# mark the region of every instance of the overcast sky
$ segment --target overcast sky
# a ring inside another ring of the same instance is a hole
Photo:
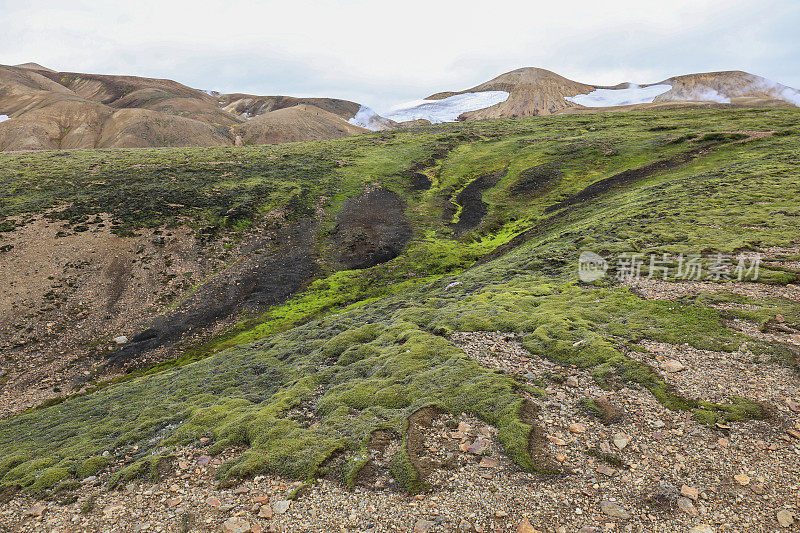
[[[197,88],[249,93],[339,97],[357,101],[381,110],[394,103],[421,98],[435,92],[467,88],[520,66],[541,66],[578,81],[599,84],[615,84],[623,81],[656,82],[672,75],[715,70],[745,70],[800,89],[800,0],[656,0],[619,1],[405,0],[308,0],[199,2],[195,1],[141,0],[123,3],[74,0],[0,0],[0,65],[34,61],[60,71],[127,74],[169,78]]]

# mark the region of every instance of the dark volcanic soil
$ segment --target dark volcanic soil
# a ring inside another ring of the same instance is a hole
[[[499,173],[489,174],[478,177],[466,186],[456,197],[456,203],[462,207],[462,210],[458,222],[452,225],[453,230],[455,235],[458,236],[478,226],[483,218],[487,214],[488,207],[486,203],[482,201],[482,195],[484,191],[496,185],[505,173],[505,171]]]
[[[412,231],[404,213],[405,205],[397,194],[387,189],[378,188],[366,191],[359,196],[348,200],[337,218],[333,238],[340,248],[339,261],[350,269],[368,268],[395,258],[400,254],[412,235]]]

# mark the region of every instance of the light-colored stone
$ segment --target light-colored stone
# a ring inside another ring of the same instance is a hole
[[[272,503],[272,507],[273,511],[277,514],[283,514],[287,512],[291,506],[291,502],[287,500],[280,500]]]
[[[113,340],[117,345],[121,345],[126,344],[129,340],[127,336],[122,335],[114,338]]]
[[[681,486],[681,495],[692,500],[697,501],[699,494],[699,489],[686,485]]]
[[[631,441],[631,437],[624,433],[618,433],[614,435],[613,440],[614,445],[620,450],[624,449]]]
[[[233,517],[225,521],[222,526],[222,533],[247,533],[251,531],[251,524],[246,520],[237,517]]]
[[[523,518],[518,525],[517,530],[516,528],[517,533],[541,533],[540,531],[535,529],[527,518]]]
[[[661,362],[659,366],[663,370],[670,373],[674,373],[679,372],[685,369],[685,365],[684,365],[679,361],[672,359]]]
[[[689,531],[689,533],[715,533],[715,530],[710,525],[706,524],[702,524],[697,526],[692,527]]]
[[[786,509],[782,509],[777,512],[777,520],[781,527],[786,528],[790,527],[795,523],[796,519],[794,513]]]
[[[607,500],[603,500],[600,505],[602,512],[607,515],[612,517],[621,519],[625,520],[629,519],[631,515],[628,511],[618,504]]]
[[[750,478],[747,474],[741,473],[736,475],[735,474],[734,478],[736,482],[743,486],[748,485],[750,482]]]
[[[581,434],[586,432],[586,428],[584,424],[578,423],[571,423],[569,426],[569,432],[577,434]]]
[[[685,513],[689,515],[694,517],[698,515],[698,512],[693,503],[691,499],[684,497],[679,498],[677,503],[680,510]]]
[[[427,533],[432,530],[435,524],[431,521],[424,519],[419,519],[414,525],[413,533]]]

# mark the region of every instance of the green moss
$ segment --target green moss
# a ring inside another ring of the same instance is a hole
[[[243,455],[219,468],[221,478],[270,471],[308,480],[332,467],[331,458],[343,456],[351,483],[370,433],[380,428],[402,435],[409,416],[429,404],[456,415],[466,411],[496,427],[505,452],[525,470],[553,473],[531,420],[523,411],[523,394],[542,395],[542,391],[511,376],[481,368],[446,337],[454,331],[515,331],[532,355],[588,369],[602,387],[642,386],[668,408],[688,410],[707,424],[767,416],[763,406],[737,400],[726,406],[679,396],[658,372],[627,356],[645,339],[705,349],[734,352],[744,343],[764,361],[786,353],[779,347],[730,331],[723,321],[732,318],[751,320],[768,329],[777,313],[794,325],[799,321],[797,303],[748,299],[746,309],[716,309],[729,295],[705,295],[673,301],[648,301],[606,279],[589,286],[576,281],[577,258],[582,250],[593,250],[612,261],[622,252],[714,255],[770,247],[789,247],[796,239],[798,162],[792,136],[775,136],[740,144],[728,135],[704,137],[708,150],[687,164],[614,189],[554,214],[546,210],[598,181],[697,148],[697,144],[670,140],[728,130],[771,131],[795,127],[798,109],[769,110],[677,110],[592,116],[592,131],[583,116],[559,116],[443,125],[326,142],[267,147],[102,151],[0,155],[0,214],[29,217],[59,203],[72,206],[58,216],[74,226],[89,225],[104,211],[118,234],[185,223],[210,230],[210,238],[236,235],[261,222],[273,209],[285,212],[289,222],[321,209],[314,245],[320,264],[318,276],[288,301],[243,320],[233,331],[182,354],[179,359],[49,406],[0,421],[0,484],[44,488],[90,471],[105,450],[120,458],[139,445],[138,460],[115,474],[114,485],[157,470],[159,448],[211,437],[215,453],[235,444],[247,447]],[[375,182],[401,195],[415,236],[400,257],[371,269],[337,272],[330,232],[342,203]],[[502,170],[505,176],[483,196],[489,212],[477,228],[454,241],[449,226],[453,196],[477,176]],[[392,473],[412,491],[425,489],[405,449],[392,459]],[[559,176],[534,193],[519,193],[527,169],[557,167]],[[797,280],[797,273],[765,266],[762,279],[779,284]],[[432,180],[429,191],[414,190],[407,176],[422,169]],[[311,421],[296,413],[313,413]]]
[[[100,456],[93,457],[90,457],[81,462],[76,471],[76,475],[78,479],[83,479],[97,474],[103,470],[111,461],[108,457]]]

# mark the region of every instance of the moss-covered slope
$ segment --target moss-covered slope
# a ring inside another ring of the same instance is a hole
[[[289,301],[241,322],[234,330],[186,353],[183,357],[94,392],[0,421],[0,483],[41,491],[82,475],[108,450],[112,458],[131,457],[119,480],[138,473],[154,455],[168,453],[170,446],[209,436],[219,451],[230,445],[247,445],[247,452],[220,469],[222,477],[270,470],[306,479],[334,469],[349,469],[375,429],[388,429],[401,440],[411,415],[427,405],[452,413],[469,412],[498,427],[501,441],[510,456],[524,469],[552,473],[551,462],[531,450],[537,437],[529,405],[540,392],[522,379],[482,368],[447,340],[453,331],[514,331],[534,355],[589,368],[604,387],[620,382],[649,389],[667,408],[690,411],[707,423],[766,415],[759,405],[741,400],[722,406],[679,396],[656,371],[625,355],[644,339],[733,352],[744,342],[760,354],[792,359],[784,347],[752,339],[725,327],[725,319],[745,311],[727,311],[715,305],[722,296],[649,301],[607,279],[588,286],[577,281],[577,259],[583,249],[611,258],[624,252],[704,255],[796,246],[800,190],[795,110],[741,110],[554,117],[449,125],[328,142],[239,149],[197,149],[2,155],[0,204],[4,214],[18,221],[54,205],[70,205],[56,215],[77,224],[96,213],[111,213],[120,232],[181,222],[234,236],[274,208],[318,220],[315,242],[322,266],[316,279]],[[413,235],[400,257],[364,270],[341,270],[332,233],[344,201],[379,185],[402,197]],[[495,175],[480,196],[486,214],[475,228],[456,237],[453,229],[470,205],[457,205],[458,194],[476,179]],[[747,318],[763,324],[778,313],[791,325],[800,319],[796,302],[747,299]],[[394,476],[412,491],[425,486],[403,448],[392,463]],[[787,284],[799,278],[791,269],[762,265],[762,283]]]

